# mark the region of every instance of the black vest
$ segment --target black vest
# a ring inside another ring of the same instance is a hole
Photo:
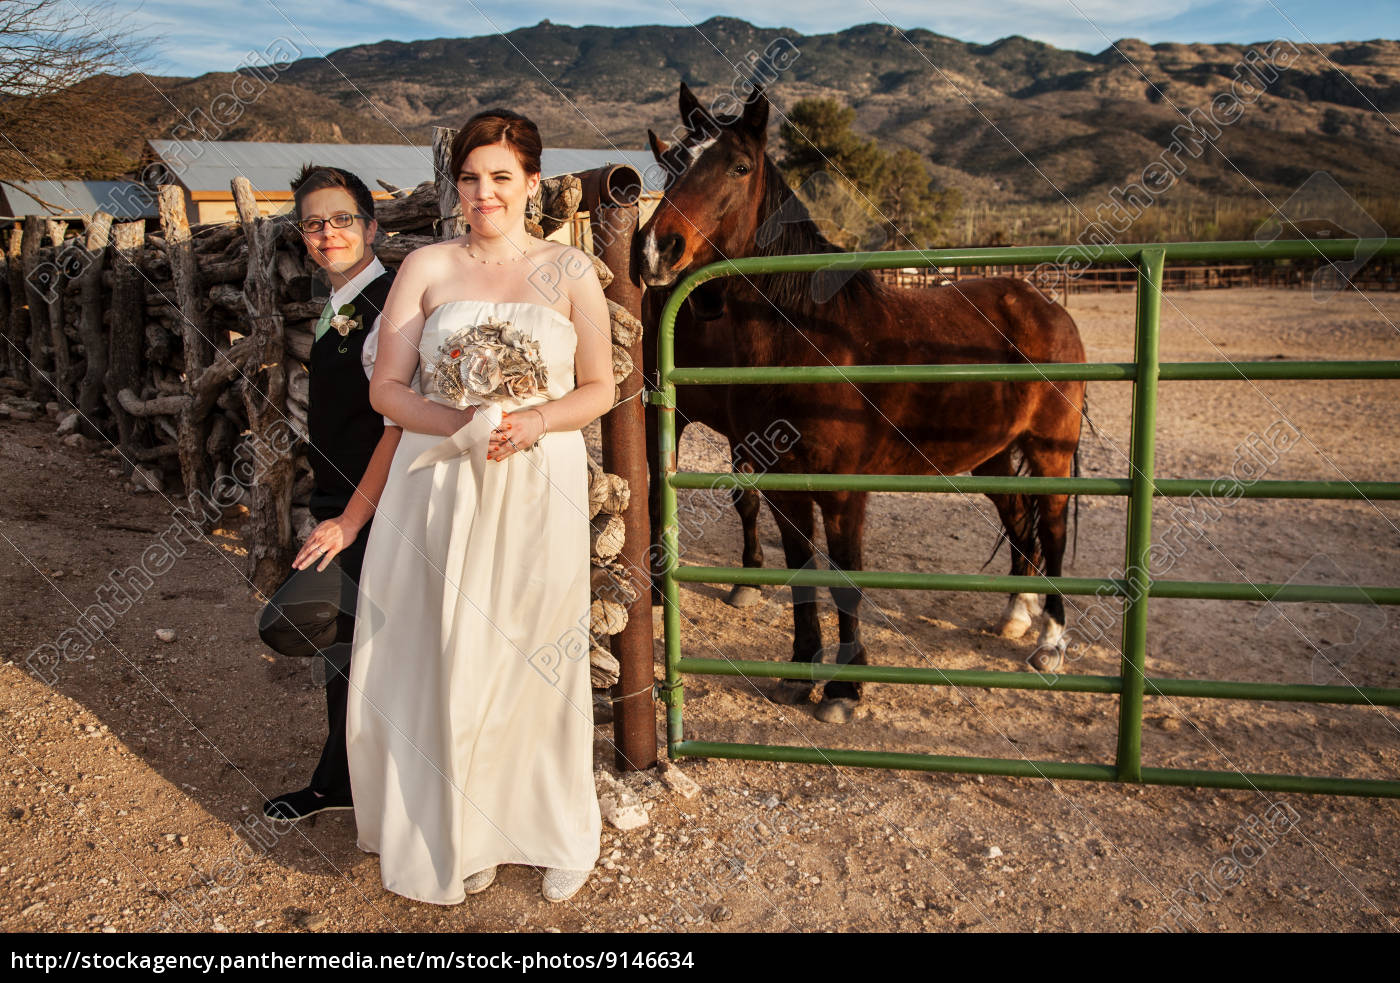
[[[316,483],[309,504],[313,516],[318,519],[332,518],[344,510],[366,470],[383,431],[383,416],[370,405],[368,376],[361,363],[363,346],[386,300],[395,274],[389,270],[366,285],[350,302],[364,325],[343,337],[333,327],[313,343],[309,361],[308,456]]]

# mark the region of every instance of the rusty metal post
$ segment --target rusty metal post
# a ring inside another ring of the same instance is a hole
[[[611,637],[611,648],[620,665],[619,682],[613,687],[615,762],[620,771],[648,769],[657,763],[657,741],[653,692],[654,666],[648,549],[651,541],[648,511],[648,478],[645,415],[639,391],[644,387],[642,341],[638,337],[628,349],[634,369],[620,384],[620,402],[602,420],[603,469],[626,479],[631,495],[624,517],[625,542],[620,558],[627,570],[637,599],[629,606],[625,630]],[[641,178],[635,169],[625,166],[610,166],[578,174],[582,184],[581,209],[589,213],[594,251],[616,275],[604,294],[640,319],[642,289],[634,283],[632,268],[632,238],[638,227]]]

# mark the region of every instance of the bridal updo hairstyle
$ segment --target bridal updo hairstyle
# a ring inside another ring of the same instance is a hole
[[[497,108],[480,112],[469,119],[458,133],[453,142],[450,157],[451,179],[455,184],[468,155],[478,147],[504,143],[511,148],[527,177],[541,172],[542,142],[536,125],[527,117],[505,109]]]

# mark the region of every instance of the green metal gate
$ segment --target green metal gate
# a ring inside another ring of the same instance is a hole
[[[1400,797],[1400,781],[1145,767],[1140,762],[1143,695],[1400,706],[1400,689],[1145,677],[1147,606],[1149,597],[1264,601],[1400,604],[1400,588],[1164,580],[1149,577],[1152,497],[1221,496],[1214,481],[1154,479],[1154,444],[1158,381],[1214,380],[1398,379],[1400,361],[1342,361],[1159,363],[1161,277],[1165,262],[1375,257],[1400,256],[1400,242],[1384,239],[958,249],[749,258],[712,264],[692,273],[674,291],[662,314],[659,342],[660,391],[652,398],[659,407],[666,674],[664,689],[670,757],[715,757],[1034,777],[1351,795]],[[721,276],[912,267],[1128,262],[1138,269],[1135,358],[1132,363],[691,368],[673,365],[676,311],[692,289]],[[680,473],[676,469],[675,386],[697,384],[946,382],[953,381],[1072,380],[1133,382],[1130,476],[1124,478]],[[679,566],[677,490],[741,486],[765,490],[847,490],[958,493],[1014,492],[1128,496],[1125,576],[1115,579]],[[1113,594],[1124,599],[1121,662],[1118,676],[1060,675],[1052,678],[1032,672],[978,671],[695,658],[680,655],[680,582],[1028,593]],[[682,734],[683,673],[811,680],[839,680],[1119,694],[1116,761],[1102,764],[686,740]],[[1258,481],[1234,490],[1240,498],[1400,500],[1400,482]]]

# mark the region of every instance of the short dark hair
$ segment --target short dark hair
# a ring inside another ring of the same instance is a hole
[[[301,218],[300,207],[305,197],[313,192],[330,188],[340,188],[349,193],[353,199],[359,212],[370,219],[374,218],[374,200],[370,191],[360,178],[348,171],[334,167],[309,164],[303,164],[301,171],[291,183],[297,217]]]
[[[535,123],[525,116],[506,109],[496,108],[477,113],[466,122],[454,139],[450,155],[450,181],[455,185],[467,157],[477,147],[504,143],[511,148],[527,177],[541,172],[542,141]]]

